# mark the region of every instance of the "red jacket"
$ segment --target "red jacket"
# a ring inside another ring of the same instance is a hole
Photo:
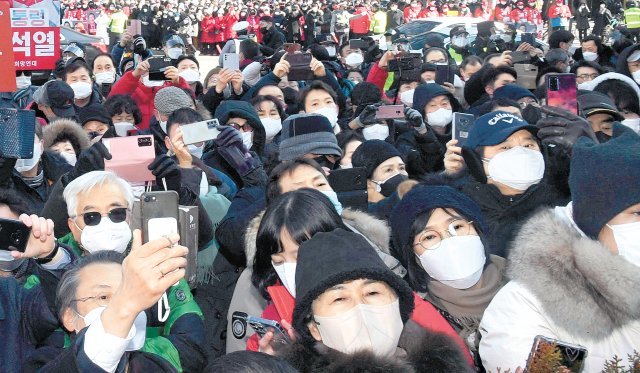
[[[497,5],[494,10],[491,20],[493,20],[501,22],[509,22],[509,19],[511,11],[511,7],[507,6],[501,7],[503,6]]]
[[[237,22],[239,18],[238,17],[235,11],[231,10],[230,10],[229,14],[225,15],[224,20],[225,18],[226,28],[224,33],[224,37],[226,41],[227,40],[233,39],[237,37],[237,32],[233,31],[233,27]]]
[[[218,16],[214,17],[214,19],[215,23],[213,28],[214,30],[214,34],[213,38],[215,43],[221,43],[225,41],[225,36],[224,38],[226,27],[226,22],[224,16]]]
[[[517,23],[528,21],[526,19],[526,13],[524,9],[514,8],[510,13],[510,18],[512,22]]]
[[[251,34],[255,34],[257,39],[257,43],[261,43],[262,39],[262,35],[260,32],[260,26],[259,21],[260,23],[260,17],[256,15],[250,15],[248,16],[247,16],[246,20],[249,24],[248,29],[248,33]]]
[[[527,21],[536,25],[542,25],[543,22],[540,11],[534,7],[530,7],[526,6],[524,10],[526,19]]]
[[[215,21],[212,16],[205,16],[202,20],[200,24],[201,30],[201,37],[200,41],[203,43],[215,43],[214,34],[214,27]]]
[[[414,298],[415,306],[410,319],[422,327],[433,332],[445,334],[456,341],[464,352],[471,366],[474,366],[473,359],[464,342],[442,315],[439,313],[435,307],[414,293]],[[284,286],[280,285],[268,287],[268,291],[273,301],[264,310],[261,317],[279,322],[284,319],[291,324],[292,321],[293,310],[295,306],[295,300]],[[247,350],[254,351],[258,351],[258,334],[253,334],[247,342]]]
[[[129,71],[122,76],[113,86],[109,94],[109,97],[119,94],[128,95],[135,101],[142,114],[142,122],[138,125],[139,129],[149,129],[150,121],[154,113],[154,98],[157,91],[167,86],[175,86],[181,88],[190,88],[187,82],[180,76],[178,85],[170,82],[165,82],[163,86],[155,87],[148,87],[143,84],[140,79],[134,77],[131,71]]]
[[[350,28],[351,32],[359,34],[368,34],[371,22],[371,16],[364,7],[358,7],[356,10],[356,14],[350,20]]]

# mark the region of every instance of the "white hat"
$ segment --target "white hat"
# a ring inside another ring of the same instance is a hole
[[[241,21],[235,23],[232,28],[232,31],[237,32],[244,31],[248,29],[249,25],[250,24],[246,21]]]

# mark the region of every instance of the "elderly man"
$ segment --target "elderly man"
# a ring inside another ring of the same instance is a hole
[[[130,227],[133,198],[132,188],[127,182],[108,171],[92,171],[77,178],[66,186],[63,195],[67,205],[69,234],[59,240],[73,249],[78,255],[90,256],[103,251],[123,253],[132,246],[131,253],[135,252],[136,242]],[[160,337],[148,339],[144,348],[162,352],[161,356],[178,370],[197,371],[204,367],[205,359],[201,346],[204,342],[202,312],[193,298],[183,274],[170,283],[177,285],[170,288],[164,302],[160,302],[152,311],[153,319],[148,325],[163,326],[163,332]],[[174,327],[181,337],[170,338],[166,337],[174,334]],[[169,312],[169,319],[160,321],[161,315]],[[152,302],[147,304],[146,309],[155,303]],[[73,330],[65,323],[68,330]],[[188,328],[188,333],[181,328]]]

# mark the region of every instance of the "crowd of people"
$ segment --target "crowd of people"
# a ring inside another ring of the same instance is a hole
[[[131,2],[103,3],[63,1],[64,18],[80,17],[91,8],[110,18],[94,31],[109,23],[110,52],[91,56],[87,45],[73,43],[66,47],[46,83],[34,86],[31,71],[16,71],[17,91],[0,94],[2,122],[28,110],[35,113],[33,155],[23,160],[1,154],[0,160],[0,257],[0,364],[3,372],[475,372],[624,371],[636,371],[640,363],[640,134],[640,45],[632,28],[621,28],[612,43],[592,34],[575,35],[549,17],[549,37],[540,43],[538,29],[519,24],[520,11],[537,10],[535,2],[496,5],[509,11],[486,14],[485,2],[356,4],[338,3]],[[140,197],[152,191],[177,193],[179,205],[197,207],[197,235],[190,241],[174,233],[151,240],[140,222]],[[463,26],[452,27],[448,39],[434,32],[418,48],[394,27],[428,13],[465,12],[487,16],[472,33]],[[124,136],[151,136],[155,157],[147,163],[109,144]],[[216,118],[215,137],[191,144],[186,126]],[[206,72],[200,54],[221,54],[220,65]],[[126,170],[153,175],[148,183],[132,182]],[[133,34],[126,25],[129,19],[142,20],[141,34]],[[6,233],[16,227],[29,231],[28,238]],[[558,78],[569,77],[558,102]],[[554,341],[550,351],[537,347],[545,338]],[[230,54],[240,63],[234,69],[224,65]],[[501,29],[493,22],[507,18],[515,22]],[[561,0],[548,10],[565,14]],[[372,35],[387,35],[379,43]]]

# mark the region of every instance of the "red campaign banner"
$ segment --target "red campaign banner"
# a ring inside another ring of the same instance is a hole
[[[14,61],[14,54],[10,40],[6,37],[0,37],[0,66],[2,66],[3,72],[0,76],[0,92],[15,92],[17,88],[16,85]],[[9,3],[5,1],[0,1],[0,35],[10,35],[11,33],[10,8]]]
[[[12,36],[13,50],[15,57],[15,68],[19,70],[46,70],[55,68],[55,63],[60,57],[60,31],[59,27],[14,27],[12,30]]]

